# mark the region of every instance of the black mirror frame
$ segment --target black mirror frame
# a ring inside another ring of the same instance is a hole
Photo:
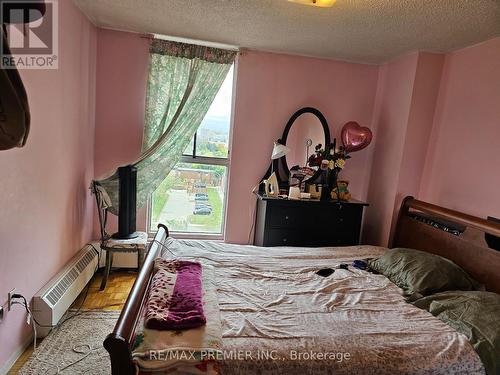
[[[291,128],[297,118],[306,113],[310,113],[316,116],[320,120],[325,136],[325,142],[324,147],[332,142],[328,123],[325,117],[318,109],[311,107],[305,107],[295,112],[288,121],[283,132],[282,137],[277,141],[285,145]],[[280,188],[284,188],[288,187],[288,180],[290,175],[290,171],[286,159],[286,155],[278,159],[273,160],[263,179],[267,179],[271,175],[271,171],[274,170],[276,174]],[[315,180],[317,176],[321,171],[319,169],[318,172],[310,180]],[[282,171],[285,176],[280,176]]]
[[[326,119],[322,113],[318,110],[314,108],[310,107],[305,107],[295,112],[289,120],[285,128],[281,139],[280,140],[282,144],[286,145],[286,141],[291,128],[295,121],[302,115],[306,113],[310,113],[316,116],[320,120],[325,136],[325,142],[323,145],[323,147],[331,143],[330,133],[329,126]],[[286,156],[282,157],[282,164],[284,173],[288,176],[290,175],[290,171],[286,160]]]

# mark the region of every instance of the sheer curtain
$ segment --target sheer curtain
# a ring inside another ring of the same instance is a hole
[[[141,157],[133,164],[137,169],[138,176],[137,189],[137,206],[141,208],[178,162],[196,132],[226,77],[236,56],[237,52],[176,42],[154,39],[151,46],[149,76],[147,90],[145,123]],[[112,203],[111,212],[117,214],[118,204],[118,176],[116,171],[113,175],[97,182],[107,191]]]

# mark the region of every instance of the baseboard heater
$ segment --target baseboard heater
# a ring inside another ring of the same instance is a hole
[[[86,245],[66,264],[64,268],[43,287],[33,298],[33,314],[40,326],[37,327],[37,331],[39,337],[45,337],[51,330],[50,326],[55,326],[93,276],[98,265],[98,252],[90,245]]]

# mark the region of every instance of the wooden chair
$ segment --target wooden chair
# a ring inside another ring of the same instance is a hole
[[[141,267],[144,259],[148,237],[146,232],[138,232],[138,237],[131,239],[116,239],[109,235],[106,230],[108,210],[111,206],[111,202],[106,192],[103,187],[99,185],[96,181],[92,181],[91,189],[93,194],[95,194],[97,206],[100,229],[100,245],[102,250],[106,252],[106,264],[103,277],[100,288],[101,291],[105,289],[112,266],[114,253],[137,253],[138,269],[139,271]]]

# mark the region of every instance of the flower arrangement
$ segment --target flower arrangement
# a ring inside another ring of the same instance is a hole
[[[338,175],[341,170],[343,170],[346,164],[346,160],[350,158],[344,146],[340,146],[337,150],[336,142],[337,143],[335,138],[333,143],[325,146],[324,149],[320,143],[315,148],[315,153],[309,157],[308,162],[309,166],[314,167],[319,167],[319,169],[323,171],[323,180],[320,200],[329,200],[332,198],[331,193],[334,188],[338,189],[337,182]],[[336,195],[336,200],[340,200],[340,195]]]
[[[308,160],[309,166],[314,167],[318,167],[324,170],[328,169],[332,171],[340,172],[345,167],[347,159],[350,159],[350,157],[345,150],[343,146],[337,149],[336,144],[336,140],[335,138],[333,144],[326,145],[324,149],[321,144],[315,145],[315,154],[311,155]]]

